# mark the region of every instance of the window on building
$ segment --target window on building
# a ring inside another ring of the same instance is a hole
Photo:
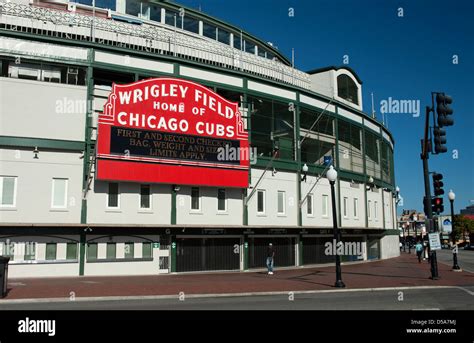
[[[149,185],[142,185],[144,184],[140,185],[140,209],[151,209],[151,186]]]
[[[217,27],[214,25],[210,24],[206,22],[203,22],[203,36],[216,40],[217,36]]]
[[[227,203],[226,194],[226,190],[224,189],[218,189],[218,211],[223,212],[227,211],[227,206],[226,201]]]
[[[125,2],[126,4],[125,9],[125,13],[128,14],[136,16],[140,16],[142,7],[142,1],[134,0],[126,0]]]
[[[0,207],[15,207],[16,205],[17,182],[17,177],[11,176],[0,176]]]
[[[227,31],[221,28],[218,28],[217,33],[217,40],[222,43],[226,44],[230,44],[230,32]]]
[[[358,97],[358,87],[356,83],[352,80],[352,78],[345,74],[342,74],[337,77],[338,92],[338,96],[351,102],[355,104],[359,104]]]
[[[106,258],[109,259],[115,259],[116,257],[116,243],[114,242],[107,242],[106,247]]]
[[[257,193],[257,213],[261,214],[265,213],[265,191],[263,190],[258,190]]]
[[[183,28],[183,17],[177,12],[166,9],[165,16],[165,22],[167,25],[174,26],[178,28]]]
[[[88,243],[87,252],[87,259],[90,260],[97,260],[98,256],[98,244],[96,243]]]
[[[152,256],[152,243],[150,242],[143,242],[142,245],[142,257],[145,258],[151,258]]]
[[[36,258],[36,243],[34,242],[26,242],[25,245],[25,251],[24,260],[35,260]]]
[[[377,201],[374,201],[374,219],[377,220],[378,218],[378,205]]]
[[[124,254],[125,258],[134,258],[134,243],[132,242],[127,242],[125,243]]]
[[[313,210],[313,194],[308,194],[307,199],[307,212],[308,216],[312,216],[314,215]]]
[[[116,0],[95,0],[95,5],[96,7],[106,9],[110,9],[114,11],[116,10]],[[92,6],[94,0],[70,0],[73,2],[86,5]]]
[[[119,208],[120,204],[119,203],[119,184],[117,183],[109,183],[108,186],[108,198],[107,207],[110,208]]]
[[[67,206],[68,179],[60,178],[53,178],[52,181],[52,194],[51,207],[54,208],[66,208]]]
[[[258,56],[263,57],[265,58],[266,56],[266,52],[262,47],[258,46]]]
[[[15,250],[16,243],[7,240],[6,242],[2,242],[2,256],[9,257],[11,261],[14,260]]]
[[[184,30],[198,34],[199,32],[199,20],[195,19],[195,18],[187,16],[184,16],[183,26]]]
[[[322,198],[322,215],[323,217],[327,217],[328,215],[328,195],[324,195],[323,193]]]
[[[233,46],[235,49],[242,50],[242,46],[243,42],[241,34],[235,34],[234,32],[233,41]]]
[[[46,246],[46,260],[56,260],[57,258],[57,244],[55,243],[47,243]]]
[[[371,209],[372,203],[371,205],[371,200],[368,200],[367,209],[367,215],[368,219],[371,219]]]
[[[340,168],[360,173],[364,172],[363,171],[362,139],[362,129],[356,125],[355,125],[343,120],[338,120],[339,154],[339,158]]]
[[[161,7],[154,4],[151,4],[150,7],[150,18],[152,21],[161,22],[161,12],[162,8]]]
[[[198,211],[200,210],[200,191],[198,187],[192,187],[191,190],[191,210]]]
[[[282,215],[285,214],[285,192],[283,191],[278,191],[277,194],[277,210],[278,214]]]
[[[73,242],[69,243],[67,243],[66,250],[66,259],[69,260],[76,260],[78,255],[77,254],[77,243]]]
[[[347,197],[343,197],[343,215],[346,219],[348,216],[348,199]]]
[[[377,134],[368,130],[365,130],[365,151],[366,167],[367,175],[371,175],[379,177],[381,168],[380,163],[380,140],[377,136]]]
[[[247,40],[244,40],[244,51],[253,54],[255,54],[256,48],[255,44]]]
[[[358,218],[358,198],[354,198],[353,211],[354,218]]]

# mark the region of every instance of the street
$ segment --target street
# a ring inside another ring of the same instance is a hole
[[[458,265],[465,271],[469,272],[474,273],[474,250],[463,250],[461,247],[458,251]],[[451,249],[443,249],[437,251],[437,259],[439,263],[443,263],[452,266],[453,264],[453,255]]]
[[[458,287],[439,288],[378,290],[374,291],[360,290],[338,291],[319,293],[303,293],[268,295],[240,296],[228,296],[188,297],[181,300],[177,297],[165,299],[151,299],[82,301],[30,303],[14,303],[0,304],[0,310],[474,310],[474,286],[462,288]]]

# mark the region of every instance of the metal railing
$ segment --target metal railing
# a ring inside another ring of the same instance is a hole
[[[12,31],[26,32],[31,34],[55,37],[70,40],[93,42],[103,45],[116,46],[134,50],[145,51],[159,55],[168,55],[234,70],[238,70],[258,76],[310,90],[310,80],[309,75],[277,61],[271,60],[245,52],[219,42],[210,40],[195,34],[189,33],[183,30],[158,23],[154,24],[146,23],[139,25],[121,22],[110,19],[96,17],[42,7],[38,7],[0,0],[0,28]]]

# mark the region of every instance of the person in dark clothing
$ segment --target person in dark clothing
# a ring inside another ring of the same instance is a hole
[[[273,269],[275,252],[273,247],[272,243],[269,243],[269,245],[267,249],[267,258],[266,263],[269,275],[273,275]]]

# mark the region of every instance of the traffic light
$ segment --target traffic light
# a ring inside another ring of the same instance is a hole
[[[431,199],[432,208],[432,212],[438,214],[438,215],[443,212],[444,212],[443,199],[442,197],[435,197]]]
[[[433,133],[434,133],[435,151],[436,154],[443,153],[447,152],[447,147],[443,144],[446,144],[446,132],[445,130],[438,127],[435,127]]]
[[[453,112],[452,108],[448,105],[452,103],[452,99],[450,96],[446,95],[443,93],[437,93],[436,97],[436,101],[437,105],[436,112],[438,116],[438,118],[437,122],[439,127],[450,126],[452,126],[454,123],[453,119],[449,116],[453,114]]]
[[[434,193],[435,197],[440,196],[441,196],[444,194],[444,190],[443,189],[444,183],[442,182],[443,178],[443,175],[438,173],[434,173],[432,177],[433,177],[433,183]]]

